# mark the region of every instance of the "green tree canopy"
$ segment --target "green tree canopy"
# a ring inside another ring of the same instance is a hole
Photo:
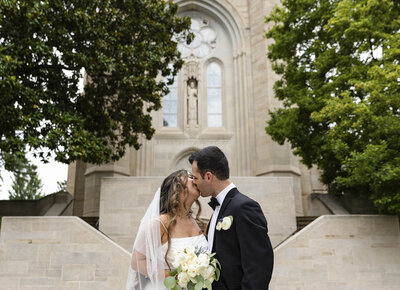
[[[37,173],[37,166],[28,161],[26,158],[21,158],[15,161],[14,179],[11,190],[8,191],[10,200],[30,200],[39,199],[43,197],[42,189],[43,185]]]
[[[268,57],[273,63],[274,72],[283,77],[273,86],[277,97],[282,101],[283,107],[271,113],[266,130],[276,142],[283,144],[287,139],[306,165],[316,164],[322,171],[322,179],[332,193],[350,192],[367,195],[373,200],[375,205],[381,212],[400,213],[400,20],[400,2],[391,0],[284,0],[281,7],[275,9],[265,22],[274,24],[265,36],[275,41],[269,47]]]
[[[77,160],[99,164],[119,159],[124,153],[127,145],[139,148],[141,135],[150,139],[154,133],[151,123],[150,112],[161,108],[161,98],[168,91],[166,78],[176,75],[182,64],[176,41],[183,39],[190,41],[190,19],[177,17],[177,6],[172,1],[156,0],[129,0],[121,1],[99,0],[0,0],[0,157],[9,171],[16,166],[6,160],[6,156],[22,156],[26,147],[34,151],[45,163],[52,151],[56,160],[65,163]],[[82,95],[78,93],[78,84],[83,67],[89,79]]]

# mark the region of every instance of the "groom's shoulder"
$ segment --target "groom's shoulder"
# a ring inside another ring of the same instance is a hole
[[[234,212],[240,217],[264,217],[262,218],[266,223],[265,219],[265,216],[263,212],[259,203],[248,196],[238,191],[236,195],[235,194]]]
[[[244,194],[241,192],[236,188],[235,187],[236,192],[235,197],[235,201],[239,204],[244,205],[242,204],[258,205],[259,207],[259,203],[251,198],[245,194]]]

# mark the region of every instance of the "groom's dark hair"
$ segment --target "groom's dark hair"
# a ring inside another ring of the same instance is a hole
[[[203,179],[206,172],[208,171],[215,175],[219,180],[225,180],[229,178],[229,167],[227,158],[224,154],[218,147],[214,146],[208,146],[192,154],[189,158],[190,165],[195,161],[197,161],[197,166]]]

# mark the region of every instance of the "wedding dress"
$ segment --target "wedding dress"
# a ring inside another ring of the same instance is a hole
[[[165,255],[168,248],[168,243],[161,245],[159,207],[160,194],[159,189],[141,221],[132,252],[132,264],[129,268],[126,290],[162,290],[167,289],[163,284],[165,274],[163,269],[168,269],[165,260]],[[201,234],[197,236],[178,238],[171,238],[171,245],[167,257],[168,263],[172,266],[172,262],[174,258],[174,254],[178,251],[182,251],[189,246],[207,249],[208,245],[205,236]],[[137,270],[132,269],[132,265],[135,265],[135,269],[141,268],[147,272],[147,278]],[[143,261],[146,265],[142,266]]]
[[[175,238],[171,238],[171,246],[167,258],[169,264],[172,265],[174,258],[174,253],[181,251],[190,246],[197,247],[195,248],[201,249],[199,248],[207,249],[208,244],[205,237],[202,233],[201,235],[191,237]],[[145,290],[164,289],[168,289],[163,285],[163,281],[158,281],[158,286],[154,287],[151,283],[146,284],[143,289]],[[168,242],[162,245],[159,255],[164,259],[166,252],[168,248]],[[134,283],[129,284],[131,285],[127,285],[127,290],[140,289],[139,287],[135,287]],[[135,272],[131,267],[128,275],[132,278],[128,278],[128,281],[133,280],[133,276]]]
[[[174,259],[174,253],[181,251],[190,246],[197,247],[198,249],[203,248],[203,249],[207,249],[208,244],[206,239],[204,235],[202,234],[197,236],[191,237],[175,238],[171,238],[171,245],[167,258],[168,262],[171,266],[172,268],[172,263]],[[162,257],[164,258],[168,247],[168,243],[165,243],[162,247]],[[151,290],[155,289],[151,285],[147,285],[145,289],[147,290]],[[157,288],[160,289],[168,289],[162,284]]]
[[[202,234],[200,235],[191,237],[175,238],[171,238],[171,245],[170,250],[167,257],[168,261],[168,262],[171,266],[174,258],[173,254],[179,251],[183,251],[187,246],[197,247],[198,249],[202,248],[206,250],[207,250],[208,244],[206,239],[204,235]],[[162,247],[162,257],[164,257],[168,247],[168,243],[165,243]]]

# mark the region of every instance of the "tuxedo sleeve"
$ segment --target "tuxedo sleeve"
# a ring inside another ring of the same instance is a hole
[[[258,203],[252,201],[248,201],[241,206],[237,219],[237,237],[239,242],[242,268],[243,272],[243,277],[241,283],[241,289],[246,290],[267,289],[271,278],[273,267],[273,250],[268,235],[267,222]]]

